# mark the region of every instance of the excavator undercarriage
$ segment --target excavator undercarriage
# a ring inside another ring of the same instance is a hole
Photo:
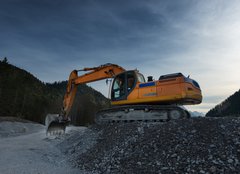
[[[99,111],[96,115],[95,122],[98,124],[106,123],[119,122],[127,122],[140,121],[149,122],[166,121],[178,119],[185,119],[190,117],[190,115],[187,110],[179,106],[173,105],[125,105],[127,106],[114,107],[107,109]]]

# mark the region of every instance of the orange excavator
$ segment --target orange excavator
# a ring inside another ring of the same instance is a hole
[[[59,130],[65,131],[65,126],[70,122],[70,118],[69,114],[77,91],[78,84],[88,83],[109,78],[113,78],[111,90],[111,101],[112,107],[110,108],[99,111],[96,115],[95,120],[97,124],[113,122],[144,121],[161,121],[175,119],[189,118],[190,116],[189,112],[180,106],[187,105],[200,104],[202,101],[202,96],[200,87],[196,81],[188,77],[186,77],[181,73],[168,74],[160,76],[158,80],[154,80],[150,75],[146,82],[143,75],[137,70],[127,70],[115,64],[106,64],[97,67],[89,68],[85,68],[81,70],[73,70],[70,74],[65,95],[64,97],[62,113],[60,114],[48,114],[46,120],[47,132]],[[78,71],[89,71],[82,75],[78,76]]]

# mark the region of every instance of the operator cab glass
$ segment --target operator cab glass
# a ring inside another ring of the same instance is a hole
[[[117,99],[121,97],[122,95],[123,97],[125,92],[124,88],[125,78],[125,74],[121,74],[119,75],[115,78],[115,79],[113,83],[112,90],[112,97],[115,99]]]
[[[138,73],[136,73],[138,80],[140,83],[145,83],[146,82],[144,76],[142,74]]]
[[[113,82],[112,89],[112,91],[111,95],[112,101],[123,100],[127,99],[128,94],[133,90],[136,85],[137,81],[145,81],[143,76],[142,75],[137,73],[134,71],[127,71],[125,72],[120,74],[116,76]]]

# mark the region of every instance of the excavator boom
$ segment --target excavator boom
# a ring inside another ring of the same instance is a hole
[[[84,68],[80,70],[74,70],[70,73],[68,82],[66,92],[64,96],[62,112],[61,114],[48,114],[45,120],[45,124],[47,128],[47,133],[55,132],[59,132],[58,130],[60,130],[60,132],[64,131],[67,124],[70,120],[69,113],[73,104],[74,99],[76,95],[78,85],[81,84],[92,82],[109,78],[112,78],[118,74],[127,71],[123,68],[115,64],[105,64],[97,67],[88,68]],[[84,74],[79,76],[77,72],[83,71],[85,72],[87,71],[88,72]]]
[[[107,64],[96,67],[90,68],[85,68],[81,70],[73,70],[70,74],[67,86],[67,90],[64,97],[63,106],[63,111],[64,119],[68,119],[68,116],[74,100],[77,91],[77,87],[79,84],[88,83],[92,82],[109,78],[112,78],[118,74],[123,72],[126,70],[125,69],[117,65],[113,64]],[[78,76],[78,72],[80,71],[91,71],[81,76]]]

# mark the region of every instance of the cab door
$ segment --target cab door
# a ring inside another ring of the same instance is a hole
[[[126,100],[129,94],[134,88],[136,84],[136,77],[134,71],[128,71],[123,73],[122,73],[116,76],[113,82],[112,87],[111,97],[112,101]]]

